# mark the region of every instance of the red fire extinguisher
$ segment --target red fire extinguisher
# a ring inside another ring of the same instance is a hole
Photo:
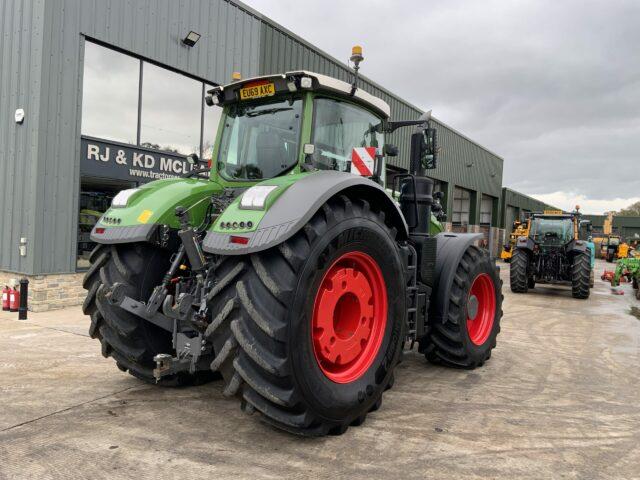
[[[10,293],[11,289],[7,286],[5,286],[2,290],[2,310],[5,311],[9,311],[10,309]]]
[[[9,308],[11,312],[18,312],[20,303],[20,294],[19,290],[14,287],[10,290],[9,297]]]

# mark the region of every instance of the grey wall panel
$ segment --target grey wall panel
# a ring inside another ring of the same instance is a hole
[[[41,88],[40,59],[42,55],[43,39],[44,0],[0,0],[0,216],[0,269],[22,272],[33,272],[33,244],[28,244],[28,256],[19,257],[18,245],[21,237],[26,237],[30,243],[35,235],[35,207],[32,194],[36,177],[39,173],[35,163],[38,153],[38,119],[41,115],[39,100]],[[26,115],[23,125],[18,125],[13,121],[16,108],[24,108]]]
[[[78,213],[80,127],[83,45],[86,37],[120,48],[141,57],[211,82],[223,83],[229,80],[233,71],[240,71],[246,76],[258,74],[260,20],[240,7],[223,0],[152,0],[130,1],[106,0],[61,0],[46,3],[39,18],[47,18],[44,27],[44,45],[34,74],[43,84],[42,92],[35,92],[42,110],[36,132],[37,153],[28,164],[38,170],[38,177],[30,175],[33,183],[30,193],[34,226],[30,235],[34,240],[29,266],[12,261],[11,268],[32,272],[45,273],[74,271]],[[190,49],[179,41],[190,31],[196,30],[202,37],[195,47]],[[12,201],[16,197],[11,191],[2,196]],[[3,254],[2,268],[6,268]],[[16,245],[15,237],[9,243]]]
[[[500,218],[501,220],[501,228],[511,229],[510,221],[507,220],[507,209],[511,207],[515,208],[518,216],[524,211],[540,212],[546,209],[558,209],[557,207],[553,206],[529,196],[505,187],[502,189],[501,210]]]

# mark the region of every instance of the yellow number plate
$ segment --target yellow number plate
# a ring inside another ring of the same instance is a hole
[[[245,100],[266,97],[275,95],[275,87],[274,83],[266,83],[266,84],[250,86],[242,88],[240,91],[240,99]]]

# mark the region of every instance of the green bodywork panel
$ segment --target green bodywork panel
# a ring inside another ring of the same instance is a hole
[[[444,229],[443,225],[439,222],[435,216],[435,215],[431,214],[429,233],[431,235],[435,235],[444,231]]]
[[[293,184],[299,180],[314,173],[292,173],[283,176],[265,180],[256,185],[277,186],[278,188],[270,193],[266,200],[264,210],[249,210],[240,208],[240,202],[241,196],[238,196],[217,219],[213,225],[209,230],[220,233],[228,233],[233,232],[244,233],[254,231],[266,213],[276,200]],[[222,222],[241,223],[253,222],[251,227],[229,229],[220,227]]]
[[[125,208],[109,208],[102,217],[99,224],[106,227],[116,226],[137,226],[143,224],[164,224],[174,228],[179,228],[179,223],[175,213],[175,207],[181,206],[189,209],[191,224],[196,225],[202,223],[211,195],[220,193],[223,187],[216,182],[204,179],[188,178],[175,178],[158,180],[142,185],[138,190],[129,200]]]

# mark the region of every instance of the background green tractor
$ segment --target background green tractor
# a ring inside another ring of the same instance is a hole
[[[594,250],[595,246],[589,239],[591,228],[590,222],[580,220],[580,215],[577,210],[571,214],[560,211],[546,211],[542,213],[535,213],[530,216],[530,224],[528,235],[519,237],[512,256],[510,275],[511,290],[516,293],[525,293],[530,289],[534,288],[536,283],[571,283],[573,298],[587,299],[594,284],[593,268],[595,263]]]
[[[405,344],[419,343],[419,350],[431,362],[454,367],[476,368],[489,359],[500,328],[502,295],[499,271],[487,252],[473,245],[482,235],[444,233],[435,215],[443,212],[432,194],[433,183],[424,173],[437,163],[436,131],[429,125],[429,114],[418,120],[393,122],[388,104],[357,88],[357,70],[352,84],[311,72],[299,71],[244,80],[210,90],[207,102],[224,107],[210,169],[195,169],[183,178],[153,182],[137,189],[121,192],[93,230],[92,239],[99,243],[84,281],[89,292],[83,309],[91,316],[91,336],[101,341],[104,355],[113,357],[119,367],[142,379],[170,385],[201,382],[221,373],[226,395],[239,397],[245,412],[259,411],[264,419],[282,429],[307,436],[341,432],[364,421],[367,413],[380,407],[383,392],[394,384],[394,372]],[[388,193],[384,177],[384,157],[397,154],[397,148],[385,142],[385,136],[401,127],[412,127],[410,173],[396,177]],[[352,58],[358,66],[362,53],[356,50]]]

